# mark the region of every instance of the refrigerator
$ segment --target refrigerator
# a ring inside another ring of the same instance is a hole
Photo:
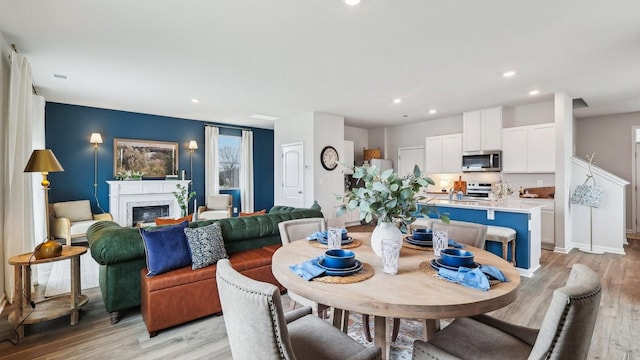
[[[386,170],[389,169],[393,168],[392,161],[393,160],[387,159],[372,159],[368,162],[370,162],[370,166],[376,166],[381,172]]]

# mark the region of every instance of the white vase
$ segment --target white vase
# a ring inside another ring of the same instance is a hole
[[[388,222],[382,222],[377,225],[373,231],[371,235],[371,246],[374,252],[378,257],[382,257],[382,248],[381,244],[383,239],[391,239],[395,240],[398,244],[402,245],[402,234],[400,230],[396,227],[394,223]]]

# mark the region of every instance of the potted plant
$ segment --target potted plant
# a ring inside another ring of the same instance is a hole
[[[181,210],[181,217],[187,216],[188,202],[196,195],[195,191],[188,192],[187,187],[180,184],[176,184],[177,191],[173,191],[172,193],[175,197],[178,203]]]
[[[426,217],[430,214],[435,214],[445,222],[449,222],[448,216],[438,213],[435,207],[427,203],[419,204],[417,203],[427,199],[422,190],[429,185],[434,185],[433,179],[423,175],[417,164],[411,174],[401,177],[390,168],[381,173],[377,167],[354,167],[354,176],[358,183],[362,182],[362,187],[355,188],[336,198],[342,201],[336,212],[337,216],[341,216],[348,210],[352,210],[359,207],[360,219],[370,223],[375,217],[378,223],[371,236],[371,245],[376,255],[381,256],[381,242],[383,238],[390,238],[402,243],[402,232],[407,232],[407,226],[420,217]],[[399,229],[394,223],[399,222]]]

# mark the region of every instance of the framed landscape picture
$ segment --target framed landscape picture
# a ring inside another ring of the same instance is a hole
[[[121,174],[129,172],[135,174],[143,173],[143,178],[160,178],[164,179],[167,175],[176,175],[178,167],[178,143],[175,142],[114,138],[114,176],[117,177]]]

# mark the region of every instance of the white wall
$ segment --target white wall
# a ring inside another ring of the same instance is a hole
[[[10,50],[9,46],[0,32],[0,134],[4,134],[6,131],[5,125],[8,117],[8,101],[10,72],[10,67],[9,58]],[[6,298],[5,285],[9,280],[9,275],[12,267],[6,263],[4,254],[5,252],[6,240],[4,237],[4,191],[0,191],[0,258],[4,262],[0,268],[0,312],[1,312]],[[0,167],[4,168],[4,162],[6,158],[4,151],[4,147],[0,147]],[[4,178],[0,176],[0,189],[4,189]]]
[[[504,108],[503,124],[503,128],[533,125],[554,122],[554,100],[543,102]]]
[[[316,112],[309,112],[287,119],[280,119],[275,121],[274,128],[274,204],[282,204],[282,158],[281,145],[291,143],[303,143],[304,161],[304,206],[309,207],[317,200],[326,219],[335,217],[335,208],[338,203],[335,199],[336,194],[343,194],[343,175],[339,168],[332,171],[325,170],[320,163],[320,152],[326,146],[333,146],[340,154],[344,154],[344,117]]]
[[[640,126],[640,112],[582,119],[576,120],[575,156],[582,159],[595,152],[595,163],[601,168],[632,183],[633,146],[632,148],[633,135],[632,130],[633,126]],[[626,224],[630,229],[633,223],[632,208],[633,203],[631,186],[627,186],[625,194],[626,202]]]

